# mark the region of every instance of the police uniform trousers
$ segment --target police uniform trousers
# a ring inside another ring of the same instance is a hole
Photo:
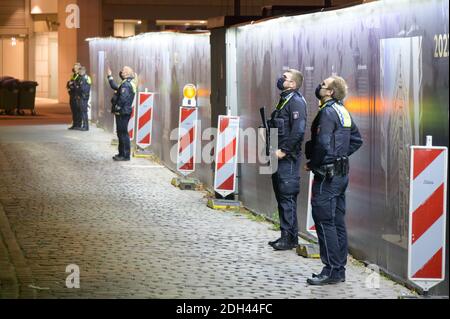
[[[297,197],[299,193],[300,185],[299,167],[300,163],[300,158],[286,157],[278,160],[278,169],[272,176],[272,182],[274,191],[278,205],[279,218],[281,231],[289,233],[293,238],[297,238],[298,234],[297,207]]]
[[[347,235],[345,221],[345,192],[348,185],[348,175],[342,176],[337,175],[330,179],[325,178],[319,174],[315,174],[312,189],[312,196],[311,200],[312,210],[312,215],[316,228],[320,249],[320,254],[324,267],[321,274],[338,279],[345,277],[345,267],[347,260]]]
[[[75,127],[81,127],[82,121],[80,105],[79,104],[76,96],[75,95],[71,95],[70,98],[70,105],[72,116],[72,125]]]
[[[88,111],[88,99],[83,99],[82,97],[79,101],[80,104],[81,118],[82,127],[87,129],[89,128]]]
[[[118,146],[119,156],[126,158],[130,158],[130,138],[128,132],[128,123],[130,119],[131,115],[132,114],[122,114],[120,115],[115,115],[117,132],[118,140],[119,144]]]

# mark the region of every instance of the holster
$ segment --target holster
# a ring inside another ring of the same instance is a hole
[[[321,165],[319,168],[313,170],[313,172],[318,174],[328,179],[332,179],[335,176],[344,176],[348,174],[349,172],[349,162],[348,157],[345,156],[340,158],[336,159],[334,163]]]

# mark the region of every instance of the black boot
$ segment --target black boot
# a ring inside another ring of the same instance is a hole
[[[298,246],[298,238],[296,235],[295,237],[289,234],[286,235],[288,236],[283,237],[276,243],[271,246],[276,250],[289,250]]]
[[[288,233],[285,231],[281,231],[281,237],[273,241],[269,241],[268,244],[273,247],[274,244],[278,242],[284,237],[288,236]]]
[[[335,284],[346,281],[345,280],[345,278],[332,278],[326,275],[320,274],[319,275],[313,274],[313,277],[307,279],[307,283],[310,285],[320,285],[318,286],[333,284]]]

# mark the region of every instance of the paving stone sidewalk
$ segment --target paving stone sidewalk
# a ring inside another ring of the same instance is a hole
[[[266,243],[279,235],[270,223],[254,221],[239,213],[215,211],[206,207],[206,192],[182,191],[169,184],[175,173],[146,159],[134,158],[129,162],[114,162],[110,157],[116,153],[116,147],[110,145],[112,135],[94,127],[89,132],[69,131],[63,125],[0,127],[0,298],[257,298],[391,298],[411,294],[409,290],[381,276],[378,288],[368,288],[366,284],[370,271],[361,265],[349,262],[346,283],[322,287],[307,286],[306,281],[313,271],[321,270],[321,260],[301,258],[294,250],[282,252],[273,250]],[[66,266],[76,264],[80,270],[80,289],[66,288]]]

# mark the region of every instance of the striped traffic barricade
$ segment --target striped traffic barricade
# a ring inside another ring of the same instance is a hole
[[[306,226],[306,230],[314,239],[317,242],[317,234],[315,225],[314,221],[312,217],[312,207],[311,203],[312,193],[312,187],[314,180],[314,175],[311,171],[309,175],[308,188],[308,192],[307,213]],[[301,243],[297,246],[296,250],[299,255],[308,258],[320,258],[320,249],[317,243]]]
[[[137,95],[136,93],[132,104],[132,110],[129,122],[128,123],[128,131],[131,143],[134,139],[135,133],[136,119],[136,115],[135,117],[136,111],[136,103]]]
[[[137,115],[136,140],[137,149],[134,154],[135,157],[149,157],[150,153],[147,148],[151,145],[152,137],[153,108],[154,104],[154,93],[150,92],[144,91],[146,92],[139,92],[138,100]]]
[[[308,197],[307,210],[307,214],[306,231],[316,239],[317,239],[317,234],[315,225],[314,221],[312,217],[312,207],[311,203],[312,195],[312,187],[314,180],[314,176],[313,172],[310,172],[309,177]]]
[[[196,87],[192,84],[186,84],[183,89],[183,96],[182,105],[179,110],[178,140],[177,149],[177,170],[183,177],[181,178],[177,177],[172,179],[171,184],[183,190],[192,190],[201,189],[202,185],[198,179],[188,178],[187,176],[195,171],[197,138],[198,114],[198,109],[196,101],[196,96],[197,92]]]
[[[426,294],[430,288],[444,280],[445,276],[446,205],[447,181],[447,147],[431,146],[431,142],[426,144],[430,146],[411,146],[410,187],[409,224],[408,267],[408,279],[423,289]]]
[[[177,163],[177,171],[182,175],[186,176],[195,171],[196,140],[197,134],[197,123],[198,111],[197,107],[184,107],[180,107],[179,116],[178,144]]]
[[[214,186],[214,190],[223,197],[225,197],[235,192],[236,188],[237,156],[237,152],[239,140],[239,116],[228,116],[220,115],[218,121],[219,125],[217,135],[215,154],[215,165]]]

